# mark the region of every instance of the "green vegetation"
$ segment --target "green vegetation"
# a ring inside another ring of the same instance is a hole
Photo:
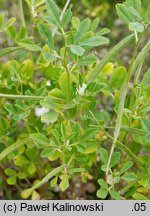
[[[47,0],[19,0],[19,21],[15,18],[5,19],[4,15],[0,13],[0,34],[8,46],[3,46],[0,50],[0,174],[0,188],[5,199],[78,199],[82,198],[89,199],[126,199],[145,200],[150,198],[150,68],[145,62],[150,49],[150,42],[147,36],[150,22],[150,5],[146,7],[141,4],[141,0],[126,0],[125,2],[116,4],[116,9],[120,22],[127,26],[129,32],[123,38],[110,49],[111,44],[109,39],[114,32],[106,28],[102,28],[100,22],[99,15],[95,13],[96,18],[81,18],[72,12],[72,6],[76,2]],[[128,64],[124,63],[121,53],[124,49],[129,49],[129,59]],[[93,1],[83,1],[87,8],[94,5]],[[26,14],[26,10],[30,11],[30,18]],[[108,1],[103,3],[110,6]],[[99,58],[101,52],[103,57]]]

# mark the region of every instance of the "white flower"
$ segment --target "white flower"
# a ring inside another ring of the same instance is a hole
[[[37,116],[41,116],[46,113],[49,112],[49,109],[43,107],[41,108],[36,108],[35,111],[35,115]]]
[[[47,79],[46,86],[51,86],[51,83],[49,79],[48,81]]]
[[[85,91],[87,86],[84,82],[81,87],[79,84],[79,88],[77,90],[78,95],[80,96],[84,96]]]

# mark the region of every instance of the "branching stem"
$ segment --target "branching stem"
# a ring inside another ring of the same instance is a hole
[[[130,65],[126,78],[121,88],[120,93],[120,101],[118,109],[118,113],[115,127],[114,132],[114,138],[110,152],[107,166],[106,173],[106,180],[107,180],[109,175],[110,165],[114,150],[116,146],[117,141],[120,133],[122,120],[123,113],[125,101],[128,89],[128,84],[130,80],[132,73],[134,61],[136,57],[139,46],[143,33],[141,33],[135,46],[134,49]]]

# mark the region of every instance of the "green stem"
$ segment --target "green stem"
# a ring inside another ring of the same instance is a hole
[[[64,31],[63,28],[62,29],[60,25],[59,28],[62,33],[64,38],[65,50],[63,60],[62,59],[67,75],[67,101],[71,100],[70,99],[70,74],[67,64],[67,60],[66,62],[67,56],[66,57],[67,53],[67,45],[66,36]]]
[[[62,19],[69,5],[70,1],[71,0],[67,0],[67,1],[64,7],[60,16],[60,21],[62,21]],[[55,35],[58,29],[58,28],[57,26],[53,32],[53,37]],[[59,28],[60,28],[60,27],[59,26]]]
[[[133,162],[134,160],[137,164],[142,165],[146,164],[135,155],[134,154],[130,149],[129,149],[122,143],[117,140],[116,143],[117,147],[121,149],[119,150],[123,150],[122,151],[127,153],[133,160]],[[106,136],[112,140],[114,140],[114,137],[113,137],[106,132],[105,130],[100,124],[95,117],[91,111],[89,111],[92,116],[99,126],[99,127],[106,135]]]
[[[69,5],[70,1],[71,0],[67,0],[67,1],[64,7],[60,17],[60,21],[61,21]]]
[[[16,143],[13,144],[8,147],[0,153],[0,161],[4,158],[9,154],[19,148],[23,145],[29,142],[30,142],[32,141],[28,138],[21,140],[16,142]]]
[[[144,164],[144,161],[143,161],[137,157],[134,153],[123,144],[117,140],[117,144],[116,142],[118,148],[119,148],[123,151],[127,153],[133,160],[135,162],[140,165],[144,166],[145,162]]]
[[[42,185],[48,182],[52,177],[57,175],[57,174],[63,170],[66,165],[62,165],[54,169],[49,173],[39,182],[29,189],[24,190],[22,193],[23,198],[27,199],[32,193],[32,192],[38,188]]]
[[[114,138],[110,152],[107,166],[106,173],[106,180],[108,177],[109,172],[110,168],[110,165],[113,153],[116,146],[117,141],[120,133],[121,126],[123,113],[125,101],[128,89],[128,84],[130,80],[132,73],[134,61],[136,57],[138,49],[143,33],[141,33],[135,46],[134,49],[132,57],[130,66],[128,72],[127,76],[121,88],[120,95],[120,101],[119,105],[117,118],[114,133]]]
[[[141,70],[143,65],[141,63],[138,68],[137,69],[137,70],[134,81],[134,86],[137,84],[140,76]]]
[[[23,5],[23,0],[19,0],[20,10],[20,14],[22,22],[22,24],[25,28],[26,27],[25,18],[24,18]]]
[[[42,96],[35,96],[21,95],[6,94],[4,94],[0,93],[0,98],[3,98],[16,99],[31,100],[41,100],[45,98]]]
[[[69,89],[70,85],[70,74],[66,61],[66,53],[67,45],[66,36],[64,31],[63,28],[62,29],[60,25],[59,28],[62,33],[64,37],[65,44],[65,48],[64,61],[64,66],[66,70],[67,76],[67,99],[69,102],[70,98],[70,87]],[[70,1],[71,0],[67,0],[62,12],[60,16],[60,21],[62,20],[65,13],[69,5]],[[57,32],[57,29],[56,30]]]
[[[138,83],[139,78],[140,74],[144,61],[145,57],[147,54],[150,48],[150,41],[148,42],[147,43],[141,51],[136,59],[134,63],[134,66],[133,67],[135,71],[137,69],[135,76],[134,83],[134,85]]]
[[[147,164],[144,168],[144,170],[143,168],[141,173],[137,178],[137,179],[133,181],[123,188],[120,193],[124,193],[123,194],[127,192],[128,191],[130,191],[128,190],[138,182],[147,174],[149,166],[149,163],[147,163]]]
[[[130,43],[133,41],[134,37],[133,33],[132,35],[130,35],[125,38],[121,41],[109,51],[109,53],[104,56],[104,57],[96,67],[91,73],[88,78],[87,81],[87,83],[89,83],[95,80],[101,71],[104,66],[112,59],[113,59],[113,57],[117,55],[121,49],[122,50],[125,47]]]
[[[66,64],[67,79],[67,99],[69,102],[70,98],[70,73]]]

